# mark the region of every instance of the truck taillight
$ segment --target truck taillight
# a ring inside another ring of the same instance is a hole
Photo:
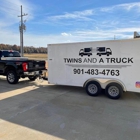
[[[28,66],[27,63],[23,63],[22,66],[24,71],[27,71],[28,70]]]

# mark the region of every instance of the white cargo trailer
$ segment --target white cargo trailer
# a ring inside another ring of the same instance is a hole
[[[64,85],[75,86],[85,87],[87,93],[91,96],[97,96],[101,91],[101,89],[105,89],[105,92],[109,98],[118,99],[124,91],[140,92],[140,73],[139,75],[140,69],[140,38],[134,39],[120,40],[102,41],[88,42],[74,43],[52,44],[48,44],[48,82],[52,84]]]

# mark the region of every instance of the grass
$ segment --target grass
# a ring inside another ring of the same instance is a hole
[[[24,57],[28,57],[30,59],[35,59],[38,60],[36,59],[41,60],[47,60],[47,54],[34,53],[30,54],[25,53],[24,56]]]
[[[28,59],[37,60],[45,60],[46,62],[45,66],[47,67],[45,68],[48,68],[47,55],[47,54],[34,53],[30,54],[25,53],[24,56],[24,57],[28,57]]]

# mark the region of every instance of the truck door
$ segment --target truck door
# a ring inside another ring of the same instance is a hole
[[[110,48],[107,48],[106,51],[107,56],[112,55],[112,52]]]
[[[0,50],[0,73],[2,73],[3,69],[3,63],[1,59],[2,55],[2,52]]]

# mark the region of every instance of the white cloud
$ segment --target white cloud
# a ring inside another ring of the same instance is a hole
[[[64,32],[60,34],[63,36],[70,36],[72,35]]]
[[[113,40],[115,35],[116,40],[117,39],[124,39],[133,38],[133,32],[136,31],[140,32],[140,28],[124,28],[120,29],[116,29],[104,30],[99,30],[99,29],[95,31],[91,30],[75,31],[66,33],[66,32],[56,35],[44,35],[26,34],[25,32],[24,37],[24,46],[44,47],[47,47],[47,44],[60,43],[78,42],[103,40]],[[4,34],[3,35],[1,38],[1,43],[9,44],[13,45],[15,44],[20,45],[20,38],[19,34],[7,31],[3,30],[5,31],[0,31],[0,34]]]
[[[88,21],[93,20],[93,16],[95,15],[104,14],[102,13],[107,12],[105,13],[110,12],[108,13],[112,12],[112,13],[119,10],[120,11],[124,10],[126,11],[130,11],[132,10],[136,12],[140,12],[140,2],[136,2],[132,3],[120,4],[108,7],[104,7],[92,9],[89,9],[81,11],[75,11],[71,13],[66,12],[66,13],[59,15],[52,16],[48,16],[47,20],[54,20],[54,21],[66,19],[68,20],[69,19],[78,20],[82,19],[80,20],[86,20]]]
[[[135,31],[140,32],[140,27],[134,27],[130,28],[124,28],[116,29],[115,32],[117,33],[121,32],[122,33],[127,33],[134,32]]]
[[[48,17],[48,19],[53,20],[67,19],[81,19],[90,20],[90,18],[87,18],[90,16],[94,14],[93,10],[86,10],[82,11],[76,11],[72,13],[64,13],[66,14],[53,16]]]
[[[10,30],[2,29],[0,31],[0,43],[9,44],[14,45],[15,44],[19,45],[20,43],[19,38],[19,34],[11,31]]]
[[[90,28],[97,28],[101,29],[106,28],[125,27],[127,23],[127,27],[129,27],[133,24],[130,24],[131,21],[134,21],[136,25],[136,18],[137,18],[137,22],[139,20],[138,16],[139,18],[140,8],[140,2],[135,2],[133,3],[129,3],[116,5],[107,7],[103,7],[92,9],[80,11],[75,11],[71,13],[66,13],[58,15],[52,16],[48,16],[46,21],[45,23],[43,19],[42,21],[43,21],[42,23],[50,24],[50,23],[54,26],[68,26],[70,27],[75,26],[76,28],[76,25],[78,29],[81,28],[89,27]],[[134,24],[133,25],[134,27]]]
[[[113,40],[115,36],[115,39],[126,39],[133,38],[133,32],[136,31],[140,32],[140,28],[122,28],[122,29],[104,30],[93,31],[91,30],[77,31],[65,33],[61,33],[60,35],[46,35],[42,36],[32,35],[25,35],[25,41],[28,45],[30,43],[34,45],[34,40],[36,40],[36,45],[34,46],[43,46],[45,47],[48,45],[46,44],[61,43],[77,42],[94,41],[109,40]],[[44,45],[45,43],[45,46]]]
[[[20,0],[13,0],[15,1],[5,0],[3,1],[1,0],[0,13],[1,16],[0,21],[0,43],[11,44],[15,44],[19,45],[20,43],[20,39],[19,39],[20,34],[18,30],[18,28],[20,21],[20,17],[17,16],[21,14],[21,13],[20,9],[22,4],[23,10],[23,14],[25,13],[29,13],[33,15],[33,11],[34,5],[31,6],[30,3],[25,0],[24,1]],[[28,20],[34,19],[33,18],[33,16],[28,16]],[[14,27],[14,26],[12,25],[16,25],[17,27],[16,31]],[[27,17],[26,15],[26,18],[24,17],[25,20]]]
[[[118,5],[118,7],[124,8],[125,9],[129,11],[133,9],[135,9],[140,8],[140,2],[135,2],[137,3],[131,3]]]
[[[132,3],[129,3],[116,5],[109,7],[99,8],[101,12],[109,12],[114,11],[119,9],[129,11],[133,9],[133,10],[137,10],[137,12],[140,12],[138,9],[140,8],[140,2],[136,2]]]
[[[26,13],[31,13],[31,15],[33,15],[32,12],[33,8],[32,10],[33,5],[32,7],[27,1],[22,2],[24,1],[19,0],[15,0],[11,2],[10,0],[4,0],[6,1],[1,1],[0,12],[1,15],[3,15],[1,19],[0,18],[1,25],[0,23],[0,27],[4,27],[2,26],[6,27],[12,25],[16,23],[19,23],[20,19],[18,16],[18,14],[19,16],[21,12],[20,9],[21,11],[21,6],[22,4],[23,14]],[[29,20],[33,18],[33,16],[29,16],[28,18]]]

